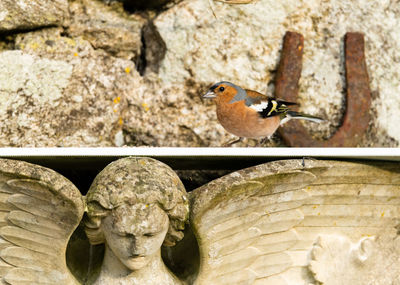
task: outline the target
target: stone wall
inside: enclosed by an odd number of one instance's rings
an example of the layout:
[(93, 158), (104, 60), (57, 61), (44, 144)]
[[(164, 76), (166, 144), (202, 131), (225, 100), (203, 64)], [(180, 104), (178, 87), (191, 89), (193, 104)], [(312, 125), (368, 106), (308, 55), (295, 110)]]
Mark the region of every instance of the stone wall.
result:
[[(0, 146), (219, 146), (232, 137), (217, 122), (213, 104), (200, 98), (209, 85), (224, 79), (269, 95), (274, 94), (274, 80), (285, 31), (297, 31), (305, 37), (302, 76), (300, 80), (299, 102), (303, 111), (327, 119), (320, 126), (305, 124), (310, 133), (316, 138), (329, 138), (341, 124), (344, 108), (345, 87), (343, 55), (343, 37), (346, 32), (358, 31), (364, 33), (366, 58), (372, 95), (370, 127), (358, 146), (397, 146), (400, 140), (399, 116), (400, 100), (400, 76), (399, 72), (400, 44), (398, 33), (400, 29), (400, 10), (396, 1), (300, 1), (286, 0), (282, 1), (258, 0), (243, 6), (205, 0), (167, 1), (145, 1), (133, 1), (61, 0), (52, 1), (24, 0), (17, 1), (5, 0), (0, 5)], [(285, 145), (277, 134), (266, 146), (280, 146)], [(239, 145), (255, 145), (254, 141), (248, 140)]]

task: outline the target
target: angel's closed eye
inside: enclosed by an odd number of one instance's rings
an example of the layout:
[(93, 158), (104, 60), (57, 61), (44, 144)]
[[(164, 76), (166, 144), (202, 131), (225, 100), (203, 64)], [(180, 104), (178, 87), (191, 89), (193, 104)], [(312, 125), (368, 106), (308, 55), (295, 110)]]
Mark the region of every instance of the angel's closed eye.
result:
[(120, 237), (128, 237), (130, 238), (135, 236), (135, 235), (130, 233), (117, 231), (117, 232), (114, 233)]
[(161, 232), (149, 232), (144, 234), (142, 235), (146, 237), (151, 237), (155, 236)]

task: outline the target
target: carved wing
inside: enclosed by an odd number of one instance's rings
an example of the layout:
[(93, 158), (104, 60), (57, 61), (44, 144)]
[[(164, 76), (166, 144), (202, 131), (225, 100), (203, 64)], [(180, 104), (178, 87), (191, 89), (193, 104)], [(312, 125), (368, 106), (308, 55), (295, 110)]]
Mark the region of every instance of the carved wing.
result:
[(299, 209), (309, 196), (306, 190), (307, 185), (316, 179), (315, 175), (307, 170), (289, 169), (277, 164), (273, 165), (269, 164), (255, 167), (236, 172), (216, 180), (192, 192), (191, 225), (198, 240), (200, 251), (200, 270), (195, 284), (260, 284), (281, 284), (276, 276), (281, 273), (296, 265), (297, 253), (291, 250), (298, 242), (298, 234), (294, 228), (304, 219), (304, 215)]
[(84, 207), (82, 196), (76, 187), (68, 180), (59, 174), (47, 168), (19, 161), (0, 159), (0, 273), (2, 284), (74, 284), (76, 281), (66, 266), (65, 253), (68, 241), (74, 230), (78, 225), (83, 215)]
[(195, 284), (306, 284), (317, 283), (310, 269), (311, 250), (321, 234), (335, 234), (357, 240), (365, 236), (378, 235), (383, 232), (397, 235), (397, 227), (400, 221), (400, 178), (398, 164), (372, 164), (366, 165), (355, 163), (328, 161), (305, 160), (305, 166), (301, 160), (289, 160), (272, 162), (236, 172), (213, 181), (191, 192), (191, 226), (197, 238), (200, 251), (200, 267)]

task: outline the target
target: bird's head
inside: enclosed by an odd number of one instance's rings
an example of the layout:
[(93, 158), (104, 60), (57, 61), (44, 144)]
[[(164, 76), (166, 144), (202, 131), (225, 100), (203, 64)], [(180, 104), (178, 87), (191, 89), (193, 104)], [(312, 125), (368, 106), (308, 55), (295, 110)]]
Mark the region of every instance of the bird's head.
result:
[(237, 98), (237, 95), (245, 97), (246, 95), (246, 91), (240, 87), (232, 83), (226, 81), (222, 81), (213, 85), (209, 88), (208, 92), (203, 95), (203, 98), (215, 99), (217, 101), (226, 103), (230, 102), (234, 99), (235, 95)]

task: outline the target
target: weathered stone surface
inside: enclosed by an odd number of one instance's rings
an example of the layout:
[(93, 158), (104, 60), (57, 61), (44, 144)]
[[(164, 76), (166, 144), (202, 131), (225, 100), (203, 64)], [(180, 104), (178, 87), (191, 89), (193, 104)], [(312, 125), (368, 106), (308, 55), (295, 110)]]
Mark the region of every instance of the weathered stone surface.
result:
[[(169, 8), (176, 1), (170, 1), (163, 11), (139, 12), (135, 9), (130, 10), (130, 15), (122, 9), (122, 2), (127, 6), (130, 1), (108, 1), (76, 0), (67, 2), (55, 1), (42, 1), (47, 8), (41, 12), (54, 11), (46, 5), (58, 7), (61, 14), (55, 13), (57, 22), (26, 27), (11, 27), (6, 37), (0, 35), (0, 50), (5, 50), (0, 62), (3, 84), (0, 89), (2, 99), (0, 118), (5, 120), (1, 126), (0, 146), (218, 146), (232, 138), (217, 122), (214, 105), (199, 98), (211, 84), (221, 80), (227, 80), (264, 93), (273, 94), (275, 73), (280, 54), (282, 38), (287, 30), (301, 32), (305, 38), (304, 58), (299, 101), (302, 111), (325, 118), (325, 123), (318, 125), (304, 123), (314, 137), (326, 138), (333, 134), (340, 124), (343, 108), (344, 73), (342, 38), (347, 31), (359, 31), (365, 34), (367, 62), (373, 97), (370, 128), (359, 146), (396, 146), (400, 140), (398, 116), (400, 102), (398, 97), (400, 77), (395, 64), (400, 55), (400, 43), (396, 37), (400, 24), (396, 17), (400, 13), (398, 5), (390, 1), (372, 1), (359, 0), (350, 5), (342, 1), (256, 1), (242, 6), (204, 0), (183, 1)], [(36, 1), (7, 1), (0, 2), (13, 12), (18, 11), (20, 4), (35, 5)], [(18, 34), (18, 29), (38, 28), (44, 25), (64, 25), (59, 29), (44, 29)], [(23, 19), (45, 19), (35, 16), (35, 9), (28, 9)], [(277, 134), (266, 146), (283, 146)], [(248, 140), (235, 146), (255, 145), (254, 141)], [(6, 19), (5, 9), (0, 16)], [(22, 53), (9, 51), (18, 48)], [(11, 58), (17, 63), (12, 67)]]
[(105, 255), (100, 274), (94, 284), (108, 284), (117, 282), (119, 284), (183, 284), (167, 268), (161, 258), (161, 245), (172, 246), (183, 238), (183, 230), (188, 219), (189, 203), (186, 192), (181, 181), (173, 170), (163, 163), (150, 158), (129, 157), (118, 160), (108, 165), (103, 171), (98, 174), (89, 190), (87, 197), (88, 209), (88, 216), (85, 222), (87, 235), (92, 244), (105, 243)]
[(342, 38), (347, 31), (358, 31), (365, 33), (367, 65), (370, 74), (371, 88), (375, 95), (371, 112), (375, 118), (370, 131), (374, 135), (365, 140), (364, 145), (394, 145), (385, 133), (399, 141), (400, 137), (399, 121), (394, 114), (398, 112), (400, 76), (394, 63), (400, 55), (399, 50), (400, 44), (395, 33), (400, 27), (400, 23), (395, 16), (400, 13), (398, 5), (392, 1), (355, 1), (349, 6), (347, 2), (339, 1), (256, 1), (247, 5), (229, 5), (213, 1), (214, 17), (208, 1), (196, 0), (183, 2), (164, 12), (156, 18), (155, 24), (167, 46), (167, 52), (160, 69), (160, 78), (166, 83), (183, 83), (187, 80), (210, 84), (223, 80), (231, 81), (245, 87), (273, 95), (273, 79), (279, 58), (283, 35), (288, 30), (300, 32), (304, 35), (305, 41), (302, 77), (300, 83), (300, 102), (302, 111), (326, 118), (326, 122), (318, 126), (307, 124), (307, 128), (317, 137), (329, 137), (340, 124), (343, 107), (344, 73)]
[(11, 284), (26, 282), (32, 284), (44, 283), (51, 284), (78, 284), (66, 265), (65, 254), (68, 242), (71, 235), (80, 222), (84, 212), (85, 204), (79, 191), (72, 183), (58, 173), (46, 168), (20, 161), (0, 159), (0, 183), (2, 212), (0, 234), (2, 241), (2, 246), (0, 252), (0, 261), (2, 265), (1, 277), (4, 282)]
[(0, 31), (6, 31), (22, 29), (32, 29), (45, 26), (56, 25), (62, 25), (68, 18), (68, 0), (3, 0), (0, 3)]
[(68, 28), (68, 34), (72, 37), (82, 36), (86, 40), (96, 49), (103, 49), (118, 57), (135, 60), (137, 60), (141, 50), (142, 45), (141, 40), (141, 30), (145, 22), (141, 16), (133, 14), (129, 15), (123, 11), (121, 5), (116, 5), (108, 6), (99, 1), (87, 0), (73, 1), (70, 3), (71, 23)]
[(5, 146), (108, 146), (124, 144), (119, 138), (124, 120), (124, 111), (128, 94), (135, 96), (141, 92), (141, 78), (135, 70), (134, 65), (131, 61), (113, 57), (100, 50), (94, 50), (90, 44), (81, 38), (71, 38), (60, 36), (61, 30), (57, 29), (48, 29), (20, 35), (15, 42), (21, 51), (4, 51), (0, 56), (1, 75), (0, 93), (3, 98), (0, 115), (2, 119), (0, 145)]
[(128, 108), (125, 116), (126, 120), (123, 127), (125, 138), (125, 142), (129, 145), (172, 146), (203, 146), (212, 145), (216, 146), (220, 145), (220, 141), (228, 138), (229, 134), (224, 133), (222, 126), (212, 124), (209, 118), (210, 114), (215, 112), (211, 102), (204, 104), (200, 98), (198, 92), (200, 86), (196, 84), (192, 87), (179, 85), (165, 85), (156, 81), (146, 81), (146, 88), (140, 97), (130, 97), (128, 100)]
[[(96, 176), (86, 196), (82, 197), (79, 191), (70, 181), (50, 169), (20, 161), (0, 159), (0, 205), (3, 213), (0, 217), (0, 236), (3, 244), (0, 249), (1, 277), (6, 283), (53, 284), (171, 284), (317, 284), (335, 285), (396, 284), (400, 281), (400, 240), (398, 232), (400, 217), (400, 174), (398, 162), (362, 162), (320, 161), (312, 159), (275, 161), (236, 171), (213, 181), (187, 194), (177, 174), (168, 166), (152, 158), (140, 157), (127, 157), (112, 162)], [(170, 248), (163, 257), (171, 264), (176, 263), (185, 280), (180, 279), (166, 267), (160, 249), (162, 245)], [(89, 260), (100, 247), (90, 247), (82, 235), (83, 225), (91, 245), (104, 244), (104, 260)], [(190, 221), (188, 240), (182, 239), (188, 217)], [(81, 227), (71, 235), (83, 217)], [(79, 259), (86, 252), (85, 262)], [(70, 240), (69, 251), (66, 255), (66, 247)], [(178, 248), (171, 247), (179, 242)]]
[(199, 243), (200, 253), (200, 267), (195, 284), (327, 284), (331, 285), (346, 284), (396, 284), (399, 280), (400, 272), (396, 265), (400, 260), (398, 226), (400, 219), (400, 196), (398, 163), (377, 162), (368, 164), (333, 161), (320, 161), (319, 160), (294, 160), (276, 161), (241, 170), (212, 181), (190, 193), (191, 207), (190, 217), (191, 225)]

